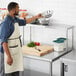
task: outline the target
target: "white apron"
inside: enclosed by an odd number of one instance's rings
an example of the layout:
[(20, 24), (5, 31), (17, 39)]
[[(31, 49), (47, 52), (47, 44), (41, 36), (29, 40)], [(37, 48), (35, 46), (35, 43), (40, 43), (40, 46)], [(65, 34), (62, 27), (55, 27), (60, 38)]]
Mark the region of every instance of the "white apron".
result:
[(20, 44), (20, 38), (19, 40), (20, 34), (20, 32), (18, 23), (15, 23), (14, 28), (14, 32), (13, 33), (8, 40), (8, 45), (10, 53), (13, 59), (13, 64), (11, 66), (7, 64), (7, 57), (6, 53), (4, 53), (4, 57), (5, 69), (5, 73), (10, 73), (18, 71), (23, 71), (23, 58)]

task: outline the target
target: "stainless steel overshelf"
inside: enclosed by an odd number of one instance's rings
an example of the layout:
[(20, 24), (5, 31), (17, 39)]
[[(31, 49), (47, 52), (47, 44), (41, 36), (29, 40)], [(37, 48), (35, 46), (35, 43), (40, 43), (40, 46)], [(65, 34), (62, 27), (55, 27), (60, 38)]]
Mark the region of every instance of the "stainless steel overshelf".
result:
[[(72, 34), (71, 36), (72, 38), (71, 42), (72, 40), (71, 44), (72, 42), (72, 51), (73, 49), (73, 42), (74, 38), (73, 40), (74, 36), (74, 26), (64, 24), (60, 24), (54, 23), (53, 24), (45, 25), (46, 26), (42, 25), (32, 24), (28, 24), (27, 27), (30, 26), (30, 40), (28, 41), (32, 41), (32, 28), (34, 27), (38, 27), (42, 28), (40, 27), (45, 28), (45, 27), (51, 29), (55, 29), (56, 31), (56, 29), (60, 31), (64, 30), (62, 31), (64, 31), (66, 35), (67, 41), (66, 46), (68, 51), (68, 45), (69, 33), (70, 29)], [(24, 36), (23, 35), (23, 37), (24, 37)], [(24, 41), (23, 40), (23, 42), (24, 42)]]
[(35, 24), (29, 24), (25, 26), (37, 27), (41, 27), (46, 28), (56, 29), (65, 30), (73, 28), (73, 26), (65, 24), (52, 23), (51, 23), (47, 25)]

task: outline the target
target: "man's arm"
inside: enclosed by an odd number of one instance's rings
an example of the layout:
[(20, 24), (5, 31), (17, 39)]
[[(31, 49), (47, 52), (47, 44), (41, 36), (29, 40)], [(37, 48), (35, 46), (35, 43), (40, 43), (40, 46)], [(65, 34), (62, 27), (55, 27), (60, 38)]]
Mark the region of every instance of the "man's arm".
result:
[(31, 18), (26, 19), (26, 22), (27, 24), (30, 23), (35, 20), (38, 19), (38, 16), (34, 16)]
[(35, 20), (43, 17), (41, 14), (37, 14), (39, 15), (34, 16), (31, 18), (25, 19), (27, 24), (30, 23)]
[(10, 53), (8, 46), (8, 43), (4, 42), (2, 44), (5, 54), (6, 52), (7, 58), (7, 64), (12, 65), (13, 61), (13, 60)]

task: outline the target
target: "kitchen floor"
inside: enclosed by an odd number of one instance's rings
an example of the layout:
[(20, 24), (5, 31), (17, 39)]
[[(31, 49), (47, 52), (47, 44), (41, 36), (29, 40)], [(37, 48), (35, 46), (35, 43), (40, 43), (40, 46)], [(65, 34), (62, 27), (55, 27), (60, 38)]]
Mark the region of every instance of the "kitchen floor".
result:
[(25, 69), (24, 76), (49, 76), (49, 74), (44, 73), (36, 71), (30, 70), (26, 70)]

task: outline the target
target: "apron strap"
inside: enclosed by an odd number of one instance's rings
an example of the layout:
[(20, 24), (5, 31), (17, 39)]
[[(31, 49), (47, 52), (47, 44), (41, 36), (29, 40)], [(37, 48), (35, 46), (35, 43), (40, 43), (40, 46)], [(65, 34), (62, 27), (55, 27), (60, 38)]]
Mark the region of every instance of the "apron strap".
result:
[(20, 41), (20, 46), (22, 47), (21, 35), (20, 36), (16, 38), (11, 38), (7, 40), (12, 40), (19, 39)]
[(17, 45), (13, 46), (9, 46), (9, 48), (15, 48), (19, 46)]
[(20, 43), (21, 48), (22, 46), (21, 35), (19, 37)]

